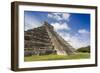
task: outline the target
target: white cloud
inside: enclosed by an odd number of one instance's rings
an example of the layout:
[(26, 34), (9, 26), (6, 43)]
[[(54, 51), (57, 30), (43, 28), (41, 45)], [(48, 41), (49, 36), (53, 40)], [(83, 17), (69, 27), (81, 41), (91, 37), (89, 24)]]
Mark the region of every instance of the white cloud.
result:
[(69, 20), (70, 14), (66, 13), (63, 13), (62, 15), (63, 19), (68, 20)]
[(70, 30), (70, 28), (67, 23), (63, 22), (65, 23), (59, 23), (55, 22), (57, 23), (51, 23), (52, 26), (54, 26), (54, 28), (56, 31), (61, 30)]
[(73, 47), (77, 49), (77, 48), (84, 47), (90, 45), (90, 37), (89, 36), (84, 34), (85, 35), (75, 35), (70, 37), (70, 42), (69, 42)]
[(68, 13), (50, 13), (49, 12), (48, 17), (54, 19), (58, 21), (63, 20), (68, 20), (69, 21), (70, 14)]
[(70, 42), (70, 39), (71, 35), (67, 32), (61, 31), (57, 31), (58, 34), (65, 40), (69, 42)]
[(80, 29), (79, 31), (78, 29), (78, 33), (83, 34), (88, 34), (89, 32), (88, 31), (84, 29)]
[(53, 18), (53, 15), (52, 14), (48, 14), (48, 17)]
[(51, 13), (47, 15), (49, 16), (47, 17), (52, 18), (58, 21), (63, 19), (61, 17), (58, 13)]
[(36, 19), (33, 15), (29, 16), (31, 15), (25, 15), (25, 30), (32, 29), (38, 27), (42, 25), (38, 19)]

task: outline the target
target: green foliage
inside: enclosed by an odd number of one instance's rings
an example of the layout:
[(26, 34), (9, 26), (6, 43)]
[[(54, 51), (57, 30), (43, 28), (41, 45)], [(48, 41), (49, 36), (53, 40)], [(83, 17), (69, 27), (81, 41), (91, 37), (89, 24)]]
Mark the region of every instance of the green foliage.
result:
[(83, 47), (76, 50), (79, 52), (85, 52), (90, 53), (90, 46), (86, 46), (88, 47)]
[(77, 53), (77, 54), (66, 56), (68, 55), (53, 55), (55, 54), (48, 55), (36, 56), (38, 55), (29, 56), (24, 58), (24, 61), (38, 61), (51, 60), (65, 60), (78, 59), (83, 59), (90, 58), (90, 54), (88, 53)]

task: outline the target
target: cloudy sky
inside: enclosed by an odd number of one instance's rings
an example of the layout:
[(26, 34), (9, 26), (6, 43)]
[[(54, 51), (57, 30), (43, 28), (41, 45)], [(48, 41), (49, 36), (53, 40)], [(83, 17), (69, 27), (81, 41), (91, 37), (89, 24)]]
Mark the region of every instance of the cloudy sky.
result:
[(72, 13), (55, 12), (44, 12), (28, 11), (24, 11), (24, 19), (25, 17), (24, 21), (25, 25), (25, 30), (26, 30), (38, 27), (42, 25), (44, 21), (48, 21), (46, 22), (50, 23), (50, 25), (54, 26), (54, 30), (68, 42), (75, 48), (78, 48), (88, 46), (90, 43), (90, 14), (86, 14)]

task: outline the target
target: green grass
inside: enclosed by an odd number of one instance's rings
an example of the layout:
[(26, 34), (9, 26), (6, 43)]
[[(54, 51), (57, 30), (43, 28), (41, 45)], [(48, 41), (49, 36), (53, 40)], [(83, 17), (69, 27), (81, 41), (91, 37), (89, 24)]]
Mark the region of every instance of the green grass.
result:
[(78, 59), (85, 59), (90, 58), (90, 53), (76, 53), (78, 54), (68, 56), (66, 55), (48, 55), (38, 56), (32, 55), (34, 56), (29, 56), (24, 58), (24, 61), (43, 61), (47, 60), (45, 61), (50, 60), (65, 60)]

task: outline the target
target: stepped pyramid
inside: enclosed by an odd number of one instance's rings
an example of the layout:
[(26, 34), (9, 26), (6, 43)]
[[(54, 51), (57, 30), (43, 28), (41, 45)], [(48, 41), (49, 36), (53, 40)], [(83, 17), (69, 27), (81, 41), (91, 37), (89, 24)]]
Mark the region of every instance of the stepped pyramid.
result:
[(42, 55), (53, 54), (64, 55), (68, 55), (75, 54), (76, 52), (76, 50), (67, 42), (58, 34), (57, 33), (56, 31), (55, 33), (53, 26), (46, 22), (43, 22), (45, 23), (41, 26), (33, 29), (30, 29), (26, 31), (24, 31), (24, 49), (25, 47), (24, 51), (24, 55), (26, 56), (31, 55)]

